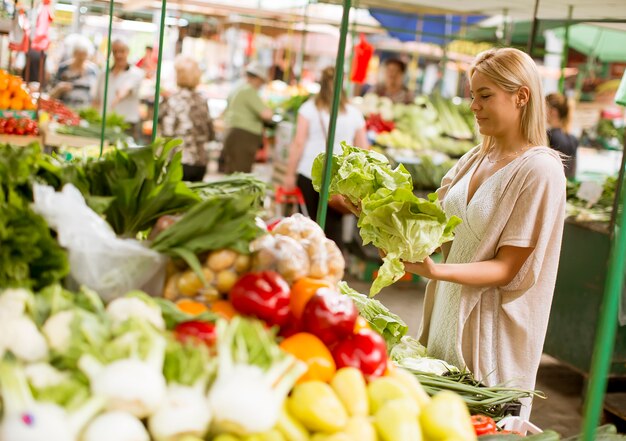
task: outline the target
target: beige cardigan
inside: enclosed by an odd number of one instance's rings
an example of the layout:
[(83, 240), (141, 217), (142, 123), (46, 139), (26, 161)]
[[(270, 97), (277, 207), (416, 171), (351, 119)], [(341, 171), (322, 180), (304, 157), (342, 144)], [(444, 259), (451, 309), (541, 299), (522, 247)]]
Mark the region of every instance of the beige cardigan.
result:
[[(502, 196), (493, 218), (490, 233), (483, 238), (471, 262), (493, 259), (501, 246), (534, 247), (533, 252), (512, 282), (506, 286), (496, 288), (463, 286), (457, 334), (460, 338), (456, 346), (467, 366), (477, 379), (488, 385), (504, 383), (533, 390), (546, 333), (557, 272), (565, 214), (566, 189), (564, 172), (560, 157), (549, 147), (538, 147), (529, 150), (516, 160), (507, 178)], [(443, 179), (441, 187), (437, 192), (440, 200), (444, 199), (448, 190), (465, 175), (480, 158), (478, 147), (462, 157)], [(419, 339), (422, 344), (427, 344), (437, 281), (430, 281), (426, 289), (423, 318)], [(446, 257), (449, 245), (443, 250)]]

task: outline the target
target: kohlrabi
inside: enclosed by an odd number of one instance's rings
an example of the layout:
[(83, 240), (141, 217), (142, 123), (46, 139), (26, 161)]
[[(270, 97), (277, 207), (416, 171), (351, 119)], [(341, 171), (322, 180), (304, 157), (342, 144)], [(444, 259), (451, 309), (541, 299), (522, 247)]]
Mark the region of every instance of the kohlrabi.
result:
[(272, 428), (278, 420), (285, 397), (297, 380), (307, 369), (306, 365), (278, 348), (269, 333), (260, 322), (234, 317), (229, 323), (225, 321), (218, 322), (218, 370), (217, 377), (209, 392), (209, 401), (213, 415), (212, 429), (219, 433), (224, 432), (244, 435), (263, 432)]
[(55, 404), (37, 401), (32, 396), (23, 367), (17, 361), (4, 358), (0, 363), (0, 382), (4, 405), (2, 422), (0, 426), (0, 441), (76, 441), (80, 432), (87, 422), (97, 414), (104, 404), (104, 400), (98, 397), (92, 397), (79, 408), (69, 414), (63, 407)]
[(146, 294), (140, 291), (132, 291), (123, 297), (116, 299), (109, 303), (106, 309), (107, 314), (114, 324), (121, 323), (132, 318), (144, 320), (152, 324), (156, 329), (165, 330), (165, 323), (160, 308), (156, 302)]
[[(166, 389), (166, 382), (162, 373), (166, 342), (165, 337), (152, 327), (141, 321), (132, 321), (127, 324), (131, 325), (127, 331), (101, 349), (101, 357), (105, 357), (105, 364), (93, 355), (85, 354), (79, 359), (78, 366), (89, 377), (92, 394), (104, 396), (107, 400), (107, 409), (126, 411), (139, 418), (144, 418), (152, 414), (159, 406), (165, 397)], [(125, 358), (117, 358), (121, 354)], [(107, 356), (114, 361), (108, 361)]]
[(89, 424), (83, 433), (79, 441), (150, 441), (150, 437), (144, 426), (138, 418), (126, 412), (118, 411), (109, 411), (98, 416)]

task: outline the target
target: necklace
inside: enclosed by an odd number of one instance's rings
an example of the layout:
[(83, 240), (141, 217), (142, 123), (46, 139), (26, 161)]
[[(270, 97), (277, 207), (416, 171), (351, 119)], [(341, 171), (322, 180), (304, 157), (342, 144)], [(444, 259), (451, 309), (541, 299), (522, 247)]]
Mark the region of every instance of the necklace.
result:
[(510, 154), (496, 160), (491, 160), (490, 155), (493, 151), (495, 147), (495, 146), (491, 147), (486, 156), (488, 161), (492, 164), (495, 164), (500, 162), (511, 157), (515, 156), (520, 153), (524, 151), (529, 147), (530, 147), (530, 144), (528, 144), (523, 147), (515, 151)]

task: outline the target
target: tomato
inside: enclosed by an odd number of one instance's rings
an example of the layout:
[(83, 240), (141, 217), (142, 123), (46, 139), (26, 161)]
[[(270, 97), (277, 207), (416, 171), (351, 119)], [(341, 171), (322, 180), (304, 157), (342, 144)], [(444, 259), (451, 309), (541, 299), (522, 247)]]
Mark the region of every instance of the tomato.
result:
[(197, 342), (201, 342), (205, 344), (209, 347), (215, 345), (217, 338), (217, 333), (215, 324), (207, 322), (197, 321), (180, 322), (174, 329), (174, 334), (178, 340), (183, 342), (188, 341)]
[(497, 431), (497, 427), (495, 421), (490, 417), (483, 415), (473, 415), (471, 418), (474, 429), (477, 436), (489, 434), (495, 434)]

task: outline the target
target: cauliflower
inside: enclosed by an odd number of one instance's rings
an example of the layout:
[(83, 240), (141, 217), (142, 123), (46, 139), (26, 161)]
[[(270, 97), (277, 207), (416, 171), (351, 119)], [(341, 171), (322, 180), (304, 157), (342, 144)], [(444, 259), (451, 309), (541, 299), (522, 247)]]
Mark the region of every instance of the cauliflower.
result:
[(34, 362), (44, 360), (48, 355), (48, 348), (45, 337), (39, 331), (36, 325), (25, 315), (21, 315), (13, 317), (3, 317), (0, 321), (0, 357), (6, 351), (10, 351), (18, 358), (26, 362)]
[(107, 307), (106, 311), (115, 325), (123, 322), (132, 318), (137, 318), (145, 320), (152, 324), (156, 329), (165, 330), (165, 323), (160, 308), (156, 303), (151, 304), (141, 298), (132, 296), (120, 298), (113, 300)]

